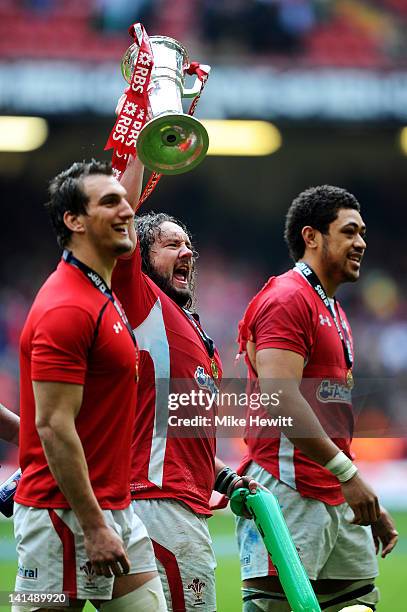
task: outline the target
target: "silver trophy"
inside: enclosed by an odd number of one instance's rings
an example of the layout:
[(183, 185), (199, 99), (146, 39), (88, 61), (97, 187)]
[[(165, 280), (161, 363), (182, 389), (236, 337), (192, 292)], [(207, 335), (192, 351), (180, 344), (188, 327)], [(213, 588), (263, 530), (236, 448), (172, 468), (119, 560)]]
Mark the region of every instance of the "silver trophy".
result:
[[(137, 142), (137, 154), (142, 163), (151, 170), (164, 174), (179, 174), (189, 171), (199, 164), (205, 156), (209, 145), (209, 139), (205, 127), (195, 118), (183, 112), (182, 98), (193, 98), (200, 92), (201, 82), (197, 77), (192, 89), (185, 89), (184, 84), (185, 72), (189, 64), (187, 50), (177, 40), (164, 36), (151, 36), (150, 41), (154, 59), (149, 91), (149, 119), (140, 132)], [(126, 81), (130, 83), (137, 58), (139, 47), (134, 43), (129, 48), (123, 57), (121, 64), (122, 73)]]

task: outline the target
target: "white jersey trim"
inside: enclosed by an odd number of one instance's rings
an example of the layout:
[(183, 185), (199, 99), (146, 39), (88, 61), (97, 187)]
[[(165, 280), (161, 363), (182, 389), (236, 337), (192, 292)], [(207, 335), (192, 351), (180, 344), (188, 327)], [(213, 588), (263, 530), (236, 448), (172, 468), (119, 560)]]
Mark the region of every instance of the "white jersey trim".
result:
[(140, 350), (144, 350), (149, 353), (154, 365), (155, 387), (155, 403), (154, 426), (148, 473), (148, 480), (162, 489), (163, 482), (164, 462), (167, 441), (168, 419), (168, 403), (170, 376), (170, 356), (169, 345), (165, 327), (160, 299), (158, 297), (156, 302), (146, 318), (134, 331)]
[(296, 490), (294, 459), (294, 446), (282, 432), (281, 434), (278, 459), (279, 461), (279, 479), (286, 484)]

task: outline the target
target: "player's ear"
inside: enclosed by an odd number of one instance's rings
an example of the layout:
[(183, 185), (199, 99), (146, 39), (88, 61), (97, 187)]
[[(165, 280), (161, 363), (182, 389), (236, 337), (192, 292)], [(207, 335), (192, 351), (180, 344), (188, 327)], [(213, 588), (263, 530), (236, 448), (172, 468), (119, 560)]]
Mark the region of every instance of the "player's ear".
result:
[(65, 224), (71, 232), (78, 233), (84, 233), (85, 229), (83, 222), (83, 214), (75, 214), (70, 211), (65, 211), (63, 219)]
[(301, 232), (306, 248), (314, 250), (318, 247), (321, 237), (321, 233), (310, 226), (303, 227)]

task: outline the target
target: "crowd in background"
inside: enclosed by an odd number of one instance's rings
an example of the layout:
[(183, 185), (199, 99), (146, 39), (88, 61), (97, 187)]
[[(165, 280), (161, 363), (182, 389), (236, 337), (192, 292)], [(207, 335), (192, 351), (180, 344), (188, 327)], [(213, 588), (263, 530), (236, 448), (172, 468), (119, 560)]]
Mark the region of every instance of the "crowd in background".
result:
[[(407, 442), (401, 438), (407, 434), (407, 419), (405, 407), (405, 399), (407, 391), (407, 296), (402, 285), (396, 282), (389, 272), (383, 269), (380, 273), (372, 271), (362, 272), (362, 278), (357, 286), (347, 286), (342, 293), (352, 326), (356, 344), (356, 379), (359, 383), (355, 390), (355, 402), (360, 412), (359, 431), (368, 431), (371, 438), (384, 436), (389, 439), (379, 445), (375, 440), (362, 440), (360, 452), (367, 458), (399, 459), (407, 456)], [(198, 310), (206, 329), (216, 341), (222, 357), (227, 378), (239, 378), (246, 375), (242, 357), (236, 361), (237, 349), (236, 339), (238, 322), (249, 300), (271, 273), (277, 273), (281, 270), (267, 270), (266, 265), (252, 267), (228, 258), (224, 252), (204, 249), (198, 262)], [(25, 280), (25, 292), (13, 287), (3, 287), (0, 298), (0, 378), (1, 402), (18, 412), (18, 352), (19, 334), (32, 300)], [(241, 453), (243, 449), (240, 440), (223, 441), (224, 452)], [(16, 459), (16, 451), (7, 447), (10, 462)], [(40, 283), (40, 279), (32, 279), (32, 295)], [(0, 449), (0, 461), (6, 449), (4, 444)]]
[(36, 57), (67, 57), (99, 60), (116, 59), (118, 50), (128, 42), (127, 29), (132, 22), (141, 21), (151, 35), (163, 33), (178, 39), (194, 49), (204, 47), (205, 55), (215, 55), (220, 62), (236, 59), (246, 64), (253, 54), (262, 63), (291, 61), (294, 56), (299, 65), (381, 67), (386, 68), (405, 63), (407, 44), (407, 3), (403, 0), (230, 0), (174, 0), (170, 3), (163, 0), (29, 0), (3, 0), (0, 4), (0, 32), (8, 33), (13, 29), (16, 35), (0, 42), (0, 57), (23, 57), (32, 54)]

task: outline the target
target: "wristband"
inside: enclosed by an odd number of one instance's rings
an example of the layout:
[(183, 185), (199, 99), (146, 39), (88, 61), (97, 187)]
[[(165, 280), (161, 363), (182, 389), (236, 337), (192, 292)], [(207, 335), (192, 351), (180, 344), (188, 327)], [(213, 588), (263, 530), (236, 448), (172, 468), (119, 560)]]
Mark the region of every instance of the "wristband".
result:
[(341, 450), (330, 460), (326, 463), (324, 467), (328, 470), (335, 476), (336, 476), (341, 483), (346, 482), (352, 478), (358, 471), (357, 467), (353, 463)]
[(214, 490), (228, 497), (230, 497), (235, 485), (241, 478), (236, 472), (229, 467), (225, 466), (218, 474), (216, 478), (214, 486)]

